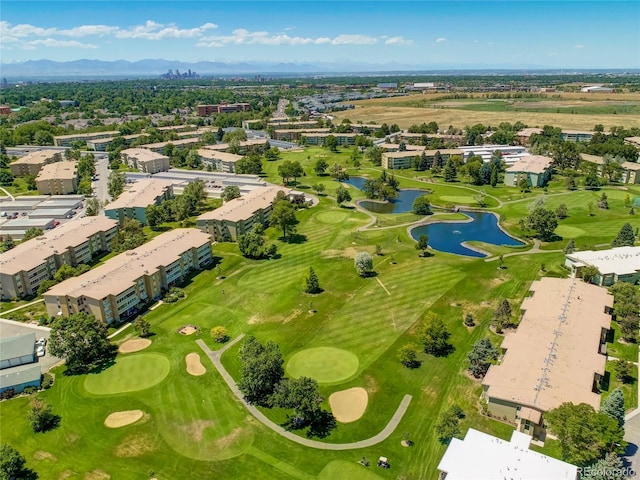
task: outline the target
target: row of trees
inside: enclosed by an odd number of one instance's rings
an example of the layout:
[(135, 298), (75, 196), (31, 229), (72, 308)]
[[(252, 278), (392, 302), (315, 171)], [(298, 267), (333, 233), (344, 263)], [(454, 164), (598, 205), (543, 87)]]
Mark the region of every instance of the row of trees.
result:
[(166, 222), (177, 221), (183, 221), (199, 213), (206, 195), (203, 180), (196, 180), (188, 184), (184, 189), (182, 194), (173, 199), (164, 200), (160, 205), (149, 205), (145, 210), (145, 216), (150, 227), (154, 229)]

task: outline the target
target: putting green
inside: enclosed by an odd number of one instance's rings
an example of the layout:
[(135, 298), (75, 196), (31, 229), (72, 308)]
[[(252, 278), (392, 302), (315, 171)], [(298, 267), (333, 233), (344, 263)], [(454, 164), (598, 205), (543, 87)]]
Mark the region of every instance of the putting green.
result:
[(86, 377), (84, 384), (85, 388), (89, 393), (106, 395), (111, 394), (117, 394), (143, 390), (159, 383), (167, 376), (170, 370), (170, 362), (164, 355), (156, 353), (146, 353), (117, 358), (115, 364), (98, 374), (91, 374)]
[(575, 227), (567, 225), (559, 225), (555, 231), (556, 234), (561, 236), (565, 239), (574, 238), (584, 235), (586, 232), (582, 229)]
[(461, 195), (457, 196), (451, 195), (445, 195), (440, 197), (440, 199), (449, 202), (459, 204), (474, 204), (478, 202), (471, 196)]
[(302, 376), (310, 377), (321, 383), (333, 383), (342, 381), (347, 379), (356, 373), (359, 365), (358, 357), (352, 353), (348, 351), (331, 347), (318, 347), (300, 351), (293, 355), (288, 362), (286, 369), (288, 373), (291, 377), (298, 378)]
[(324, 211), (315, 216), (316, 220), (322, 223), (327, 224), (336, 224), (341, 222), (349, 215), (345, 212), (337, 211)]

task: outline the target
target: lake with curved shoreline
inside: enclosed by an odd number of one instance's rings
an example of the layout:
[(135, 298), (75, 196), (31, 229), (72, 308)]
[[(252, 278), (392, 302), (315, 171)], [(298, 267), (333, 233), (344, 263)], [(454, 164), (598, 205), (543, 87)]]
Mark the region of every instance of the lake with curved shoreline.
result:
[[(413, 202), (421, 195), (429, 193), (428, 191), (415, 189), (400, 189), (398, 198), (388, 201), (362, 200), (357, 203), (364, 208), (374, 213), (382, 213), (386, 214), (393, 213), (405, 213), (413, 211)], [(365, 179), (362, 177), (350, 177), (349, 180), (342, 181), (362, 191)]]
[(503, 246), (522, 246), (524, 243), (510, 236), (498, 226), (498, 216), (491, 213), (485, 212), (459, 211), (470, 218), (471, 220), (451, 222), (436, 222), (411, 229), (411, 237), (417, 241), (421, 234), (428, 234), (428, 243), (430, 248), (439, 251), (461, 255), (482, 258), (488, 255), (464, 246), (464, 242), (476, 241)]

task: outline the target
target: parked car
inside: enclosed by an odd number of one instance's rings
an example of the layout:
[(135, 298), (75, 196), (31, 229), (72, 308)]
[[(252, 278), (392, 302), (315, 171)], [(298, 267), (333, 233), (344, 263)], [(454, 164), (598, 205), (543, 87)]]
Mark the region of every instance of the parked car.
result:
[(37, 357), (42, 357), (45, 355), (46, 351), (45, 352), (45, 347), (41, 345), (37, 347), (36, 352)]
[(44, 347), (46, 345), (47, 341), (45, 337), (41, 337), (36, 341), (36, 345), (38, 346), (42, 346)]

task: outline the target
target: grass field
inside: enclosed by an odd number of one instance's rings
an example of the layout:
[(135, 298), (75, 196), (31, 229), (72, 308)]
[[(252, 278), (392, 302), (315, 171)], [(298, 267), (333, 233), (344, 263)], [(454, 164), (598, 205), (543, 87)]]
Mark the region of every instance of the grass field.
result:
[[(42, 479), (83, 478), (108, 478), (96, 470), (117, 479), (231, 478), (362, 479), (433, 478), (445, 448), (437, 439), (433, 429), (439, 414), (453, 403), (459, 403), (467, 416), (461, 422), (463, 433), (469, 426), (508, 439), (513, 427), (479, 414), (480, 382), (465, 376), (466, 356), (474, 341), (486, 336), (499, 343), (500, 339), (488, 329), (493, 310), (504, 298), (519, 306), (532, 281), (541, 277), (544, 262), (547, 274), (562, 275), (563, 254), (555, 251), (504, 258), (505, 269), (496, 269), (496, 263), (435, 252), (432, 257), (420, 258), (404, 226), (357, 230), (372, 221), (370, 216), (354, 208), (339, 208), (331, 197), (339, 185), (329, 177), (316, 177), (311, 166), (319, 156), (326, 155), (329, 163), (348, 164), (348, 152), (331, 153), (316, 148), (281, 156), (302, 161), (306, 174), (297, 187), (307, 191), (319, 182), (328, 187), (318, 206), (298, 212), (301, 243), (286, 243), (279, 239), (281, 232), (267, 228), (268, 241), (277, 244), (281, 259), (256, 261), (243, 258), (232, 242), (213, 245), (223, 278), (213, 268), (197, 274), (184, 288), (188, 297), (173, 305), (161, 305), (144, 317), (152, 323), (153, 342), (144, 352), (118, 356), (114, 365), (96, 375), (66, 376), (57, 368), (55, 386), (41, 394), (62, 418), (59, 429), (35, 436), (31, 433), (26, 416), (28, 399), (23, 397), (0, 403), (0, 437), (18, 448)], [(414, 398), (398, 429), (382, 444), (353, 451), (318, 451), (289, 442), (256, 421), (237, 400), (206, 358), (202, 359), (208, 373), (197, 378), (186, 373), (184, 355), (198, 350), (194, 340), (201, 338), (213, 349), (220, 348), (208, 334), (217, 324), (225, 326), (232, 338), (243, 332), (279, 344), (289, 375), (301, 370), (310, 375), (332, 374), (319, 388), (325, 400), (335, 391), (362, 386), (370, 400), (364, 416), (356, 422), (339, 425), (325, 441), (333, 443), (358, 441), (378, 433), (389, 420), (405, 393)], [(587, 206), (600, 192), (563, 193), (558, 186), (545, 196), (540, 190), (523, 197), (504, 187), (486, 190), (492, 195), (490, 207), (500, 215), (507, 230), (519, 235), (518, 220), (541, 194), (549, 206), (569, 204), (569, 217), (560, 224), (584, 233), (575, 239), (580, 247), (609, 243), (628, 215), (622, 204), (625, 192), (607, 188), (611, 208), (590, 217)], [(419, 343), (417, 330), (428, 311), (440, 316), (446, 323), (454, 349), (447, 358), (419, 354), (420, 368), (408, 370), (397, 361), (398, 350), (408, 342)], [(446, 184), (420, 181), (409, 171), (398, 174), (402, 187), (420, 187), (431, 190), (433, 204), (470, 202), (477, 190), (462, 183)], [(108, 430), (102, 422), (111, 412), (140, 409), (146, 414), (137, 424)], [(375, 277), (360, 278), (353, 267), (353, 256), (358, 251), (374, 252), (379, 245), (383, 255), (374, 255)], [(303, 293), (302, 284), (310, 265), (315, 269), (324, 292), (315, 296)], [(237, 380), (239, 371), (238, 343), (221, 357), (224, 365)], [(357, 465), (364, 455), (374, 464), (380, 455), (390, 458), (391, 470)], [(265, 164), (268, 179), (277, 183), (277, 161)], [(193, 336), (180, 335), (177, 330), (188, 323), (200, 327)], [(332, 348), (352, 354), (330, 364)], [(469, 330), (462, 322), (467, 312), (473, 315), (477, 326)], [(284, 421), (285, 411), (265, 411), (274, 421)], [(367, 166), (351, 174), (376, 175), (379, 169)], [(415, 444), (407, 449), (400, 445), (405, 431)], [(562, 248), (567, 239), (543, 246), (552, 249)], [(523, 250), (488, 247), (495, 253)], [(118, 343), (132, 333), (125, 331), (113, 340)], [(351, 189), (354, 200), (362, 197), (361, 192)], [(557, 453), (552, 441), (545, 451)], [(392, 220), (376, 215), (379, 224)]]
[(320, 383), (339, 383), (343, 382), (351, 377), (357, 372), (359, 363), (357, 356), (352, 353), (345, 350), (331, 347), (315, 347), (317, 348), (306, 349), (295, 353), (289, 360), (286, 366), (286, 371), (288, 375), (294, 378), (298, 378), (304, 376), (312, 378), (316, 380)]

